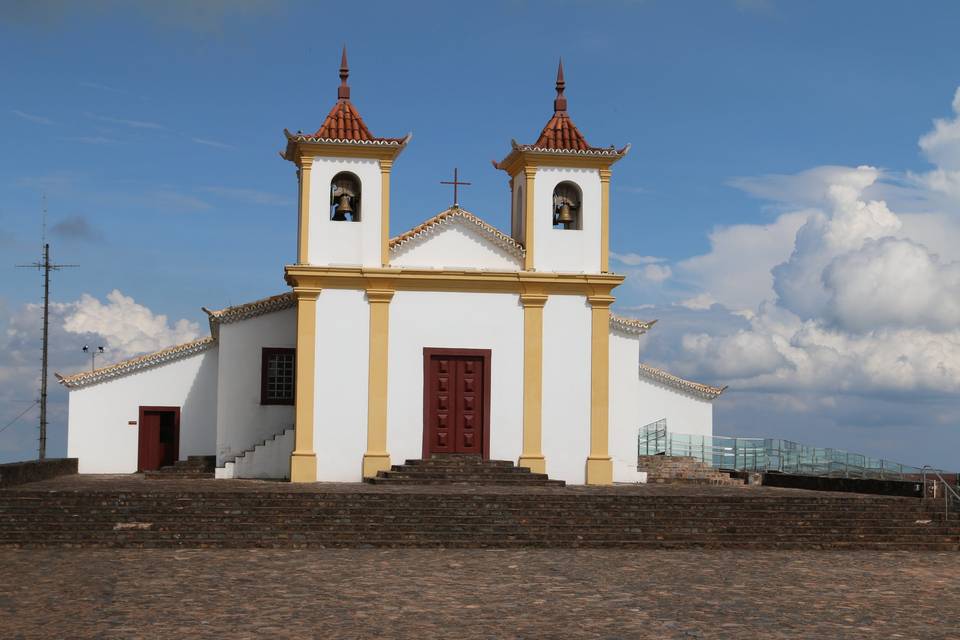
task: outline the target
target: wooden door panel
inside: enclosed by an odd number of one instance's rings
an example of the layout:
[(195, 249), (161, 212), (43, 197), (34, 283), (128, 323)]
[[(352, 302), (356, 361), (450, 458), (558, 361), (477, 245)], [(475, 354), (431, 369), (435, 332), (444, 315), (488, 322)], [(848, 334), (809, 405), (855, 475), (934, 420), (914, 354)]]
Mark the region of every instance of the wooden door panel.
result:
[(451, 378), (456, 373), (452, 369), (450, 360), (438, 358), (430, 362), (430, 373), (429, 380), (424, 382), (430, 386), (429, 396), (432, 400), (428, 428), (428, 434), (430, 450), (436, 452), (452, 452), (454, 443), (453, 424), (454, 399), (449, 392), (453, 386)]
[(140, 471), (159, 469), (159, 445), (160, 415), (155, 412), (144, 412), (139, 424), (138, 447), (138, 467)]
[(478, 370), (482, 368), (482, 359), (477, 357), (460, 357), (457, 364), (457, 381), (458, 385), (456, 398), (458, 403), (457, 420), (457, 453), (481, 454), (481, 440), (477, 426), (482, 423), (482, 418), (479, 414), (479, 402), (478, 393), (479, 389), (478, 378), (482, 380), (482, 376)]
[(425, 456), (435, 453), (461, 453), (482, 455), (486, 454), (487, 428), (486, 414), (489, 399), (485, 396), (487, 389), (487, 352), (476, 350), (441, 350), (427, 349), (425, 354), (424, 406), (425, 410), (424, 451)]
[(156, 470), (163, 466), (172, 464), (179, 458), (179, 433), (180, 411), (179, 407), (140, 407), (138, 430), (138, 471)]

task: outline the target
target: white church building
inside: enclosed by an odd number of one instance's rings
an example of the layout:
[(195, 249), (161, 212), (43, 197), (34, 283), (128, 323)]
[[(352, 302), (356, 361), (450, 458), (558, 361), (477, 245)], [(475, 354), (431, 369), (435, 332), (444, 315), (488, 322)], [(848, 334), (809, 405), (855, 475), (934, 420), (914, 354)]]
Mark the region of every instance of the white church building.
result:
[(448, 452), (509, 460), (574, 485), (637, 481), (637, 436), (641, 426), (666, 418), (673, 432), (712, 435), (713, 401), (724, 389), (682, 379), (640, 361), (640, 340), (653, 323), (612, 314), (615, 289), (625, 278), (609, 271), (611, 169), (630, 149), (591, 147), (569, 117), (560, 67), (553, 115), (534, 144), (516, 144), (496, 167), (508, 175), (512, 228), (504, 233), (456, 204), (404, 233), (390, 237), (391, 168), (411, 138), (374, 137), (351, 102), (345, 51), (337, 102), (315, 134), (288, 133), (284, 157), (298, 167), (299, 189), (297, 262), (284, 268), (288, 289), (276, 296), (220, 310), (208, 310), (210, 337), (60, 379), (69, 390), (68, 455), (79, 459), (80, 473), (129, 473), (154, 469), (194, 455), (216, 455), (218, 477), (287, 478), (295, 482), (333, 481), (356, 482), (404, 461)]

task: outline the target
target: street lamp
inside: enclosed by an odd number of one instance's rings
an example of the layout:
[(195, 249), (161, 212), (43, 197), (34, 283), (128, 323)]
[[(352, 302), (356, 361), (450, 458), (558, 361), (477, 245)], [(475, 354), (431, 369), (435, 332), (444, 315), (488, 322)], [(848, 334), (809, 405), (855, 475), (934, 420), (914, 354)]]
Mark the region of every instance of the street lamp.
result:
[(91, 371), (95, 371), (95, 359), (98, 354), (104, 354), (104, 346), (99, 346), (94, 349), (90, 348), (88, 345), (84, 345), (82, 349), (83, 353), (89, 353), (91, 357)]

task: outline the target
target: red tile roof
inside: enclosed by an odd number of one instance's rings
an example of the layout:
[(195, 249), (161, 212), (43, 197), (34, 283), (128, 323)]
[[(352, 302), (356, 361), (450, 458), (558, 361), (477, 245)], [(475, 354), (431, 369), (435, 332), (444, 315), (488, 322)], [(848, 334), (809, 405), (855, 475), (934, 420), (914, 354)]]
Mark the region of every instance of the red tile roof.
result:
[(567, 113), (567, 100), (564, 94), (565, 84), (561, 59), (558, 69), (556, 85), (557, 96), (554, 102), (554, 114), (542, 131), (537, 141), (531, 146), (535, 149), (562, 150), (571, 150), (584, 151), (592, 148), (586, 141)]
[(571, 119), (567, 110), (567, 99), (564, 94), (565, 87), (562, 60), (558, 68), (556, 87), (557, 94), (554, 103), (554, 112), (535, 143), (531, 144), (521, 144), (511, 141), (511, 152), (501, 162), (493, 161), (493, 166), (498, 169), (513, 171), (518, 155), (526, 152), (571, 155), (586, 157), (608, 158), (615, 162), (624, 156), (629, 150), (630, 144), (618, 150), (614, 147), (595, 147), (590, 145)]
[(535, 149), (562, 150), (587, 150), (592, 149), (566, 112), (554, 112), (554, 114), (542, 131), (538, 139), (531, 147)]
[(314, 135), (319, 138), (340, 140), (361, 141), (370, 141), (375, 139), (364, 122), (356, 109), (348, 99), (339, 99), (328, 114), (323, 124)]

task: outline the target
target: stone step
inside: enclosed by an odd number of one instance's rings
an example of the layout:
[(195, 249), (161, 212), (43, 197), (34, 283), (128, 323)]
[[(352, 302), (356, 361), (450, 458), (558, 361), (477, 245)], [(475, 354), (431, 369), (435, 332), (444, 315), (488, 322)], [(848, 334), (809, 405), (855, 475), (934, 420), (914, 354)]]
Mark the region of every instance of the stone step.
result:
[(476, 475), (436, 475), (432, 476), (425, 474), (414, 476), (392, 476), (365, 478), (363, 482), (376, 485), (400, 485), (419, 484), (434, 485), (463, 484), (467, 485), (476, 484), (499, 485), (552, 486), (564, 486), (564, 481), (533, 478), (493, 478)]
[(465, 465), (451, 465), (441, 464), (419, 465), (393, 465), (389, 471), (394, 471), (414, 473), (427, 472), (469, 473), (500, 474), (518, 474), (531, 473), (530, 469), (525, 467), (507, 466)]
[[(565, 505), (587, 509), (708, 509), (715, 510), (756, 509), (785, 512), (814, 509), (836, 509), (848, 511), (881, 509), (885, 512), (942, 512), (942, 505), (929, 505), (912, 498), (888, 498), (873, 500), (868, 498), (803, 500), (790, 499), (774, 500), (756, 497), (748, 492), (720, 499), (707, 497), (626, 496), (569, 494), (542, 489), (533, 493), (471, 493), (419, 491), (415, 493), (376, 493), (371, 488), (369, 493), (335, 494), (287, 493), (273, 492), (261, 494), (251, 492), (229, 493), (222, 492), (200, 493), (182, 493), (159, 490), (155, 493), (45, 493), (38, 495), (27, 495), (23, 492), (0, 492), (0, 508), (18, 506), (29, 507), (49, 505), (80, 505), (111, 502), (166, 505), (179, 503), (212, 506), (228, 506), (242, 504), (297, 508), (301, 505), (319, 504), (340, 505), (401, 505), (407, 503), (438, 504), (490, 503), (528, 508), (540, 505), (561, 506)], [(951, 517), (957, 519), (958, 513), (951, 513)]]
[(921, 538), (892, 539), (886, 538), (849, 538), (816, 536), (805, 539), (792, 537), (770, 538), (763, 540), (744, 540), (738, 536), (635, 538), (615, 535), (593, 538), (574, 535), (545, 538), (536, 534), (503, 536), (493, 539), (488, 535), (468, 536), (458, 532), (448, 536), (392, 535), (365, 535), (351, 532), (341, 536), (313, 536), (306, 533), (268, 537), (253, 535), (246, 539), (228, 534), (187, 536), (139, 531), (130, 535), (118, 535), (108, 539), (67, 536), (46, 541), (33, 540), (26, 542), (0, 540), (0, 547), (38, 548), (56, 546), (169, 548), (174, 547), (199, 548), (284, 548), (331, 547), (354, 548), (358, 547), (475, 548), (624, 548), (650, 549), (683, 548), (749, 549), (828, 549), (940, 551), (957, 551), (960, 547), (955, 539)]
[(447, 455), (449, 456), (434, 456), (430, 458), (422, 459), (406, 459), (404, 465), (428, 466), (433, 465), (481, 466), (512, 467), (514, 463), (508, 460), (497, 460), (489, 459), (485, 460), (477, 456)]
[(186, 532), (258, 530), (267, 531), (290, 531), (302, 529), (347, 529), (361, 527), (394, 531), (472, 530), (577, 531), (588, 533), (608, 531), (625, 531), (655, 535), (693, 532), (746, 535), (862, 534), (933, 535), (960, 536), (960, 527), (935, 524), (924, 525), (886, 522), (852, 523), (848, 522), (806, 523), (785, 527), (763, 528), (720, 521), (644, 522), (614, 521), (599, 523), (583, 520), (522, 518), (512, 519), (494, 519), (487, 517), (463, 518), (415, 518), (387, 519), (375, 517), (294, 518), (271, 520), (248, 515), (202, 520), (195, 518), (158, 518), (142, 514), (135, 518), (74, 519), (70, 521), (37, 519), (11, 521), (0, 527), (0, 534), (9, 535), (31, 531), (38, 535), (61, 531), (85, 533), (109, 532), (141, 524), (149, 528)]

